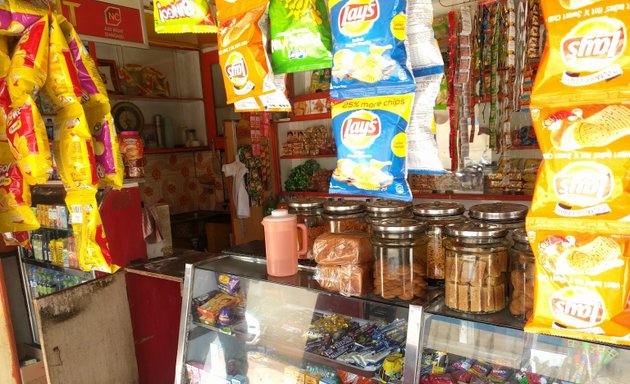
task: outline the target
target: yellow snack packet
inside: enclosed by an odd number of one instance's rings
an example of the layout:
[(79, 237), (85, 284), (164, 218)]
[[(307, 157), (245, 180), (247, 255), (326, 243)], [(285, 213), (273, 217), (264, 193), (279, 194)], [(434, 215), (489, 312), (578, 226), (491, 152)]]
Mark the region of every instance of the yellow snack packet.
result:
[(212, 13), (212, 4), (206, 0), (154, 0), (154, 24), (156, 33), (160, 34), (175, 33), (216, 33), (218, 29)]
[(4, 36), (0, 36), (0, 77), (5, 78), (7, 75), (10, 67), (11, 59), (9, 55), (8, 37)]
[(62, 30), (55, 16), (51, 15), (50, 20), (50, 39), (48, 65), (48, 74), (44, 88), (49, 99), (56, 105), (61, 108), (68, 104), (80, 102), (82, 93), (76, 69), (73, 62), (71, 53)]
[(117, 135), (112, 115), (106, 106), (100, 105), (92, 105), (85, 108), (87, 120), (93, 138), (94, 154), (97, 174), (99, 178), (99, 186), (104, 187), (111, 187), (117, 189), (122, 187), (124, 175), (124, 168)]
[(5, 141), (0, 141), (0, 232), (14, 232), (39, 229), (39, 224), (33, 212), (30, 207), (31, 203), (31, 198), (29, 186), (25, 183), (23, 174), (13, 157), (9, 148), (9, 144)]
[(49, 5), (48, 1), (40, 0), (5, 0), (0, 3), (0, 34), (5, 35), (20, 35), (30, 26), (44, 16), (49, 12)]
[(49, 27), (48, 16), (42, 18), (28, 28), (21, 37), (18, 42), (12, 57), (8, 77), (8, 85), (12, 103), (21, 105), (25, 96), (28, 95), (35, 96), (43, 86), (46, 80), (48, 69), (49, 37)]

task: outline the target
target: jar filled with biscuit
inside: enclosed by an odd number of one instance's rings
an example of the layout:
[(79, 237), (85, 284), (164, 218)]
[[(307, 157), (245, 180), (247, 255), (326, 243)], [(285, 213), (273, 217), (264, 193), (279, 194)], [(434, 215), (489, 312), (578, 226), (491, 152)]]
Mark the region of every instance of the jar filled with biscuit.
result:
[(413, 218), (412, 204), (410, 203), (392, 200), (381, 199), (372, 201), (366, 203), (366, 209), (368, 213), (368, 217), (367, 220), (369, 224), (388, 218)]
[(510, 302), (509, 309), (511, 314), (525, 320), (532, 314), (534, 301), (534, 287), (535, 265), (535, 259), (525, 230), (519, 229), (514, 231), (513, 236), (513, 244), (510, 250)]
[(297, 216), (298, 223), (306, 224), (307, 230), (307, 248), (308, 250), (306, 258), (313, 259), (313, 245), (316, 238), (327, 231), (327, 227), (325, 225), (322, 217), (323, 209), (323, 201), (319, 199), (308, 198), (304, 198), (288, 202), (289, 213)]
[(447, 225), (445, 229), (447, 237), (444, 241), (445, 253), (445, 305), (452, 309), (469, 313), (492, 313), (500, 311), (506, 307), (507, 288), (508, 250), (506, 238), (508, 230), (498, 225), (473, 222)]
[(508, 230), (507, 240), (511, 243), (512, 241), (512, 232), (517, 229), (525, 229), (525, 219), (528, 211), (528, 207), (522, 204), (514, 203), (497, 202), (495, 203), (487, 203), (474, 205), (469, 208), (469, 217), (474, 221), (491, 224), (496, 224), (500, 225)]
[(444, 231), (445, 226), (449, 224), (465, 222), (465, 218), (463, 215), (465, 209), (462, 204), (451, 202), (442, 202), (437, 201), (430, 203), (423, 203), (415, 205), (413, 210), (415, 218), (424, 222), (427, 224), (427, 235), (428, 239), (427, 250), (427, 277), (429, 285), (434, 286), (444, 286), (444, 273), (445, 253), (443, 245), (443, 240), (445, 236)]
[(324, 221), (330, 232), (335, 233), (351, 232), (356, 231), (368, 233), (368, 226), (366, 220), (367, 214), (365, 208), (365, 203), (360, 201), (348, 200), (326, 201), (323, 207), (324, 211), (323, 216)]
[(371, 241), (375, 259), (374, 276), (374, 293), (386, 299), (392, 299), (396, 298), (408, 301), (423, 295), (426, 289), (426, 256), (427, 238), (425, 233), (427, 225), (417, 220), (407, 218), (381, 219), (372, 225), (372, 232)]

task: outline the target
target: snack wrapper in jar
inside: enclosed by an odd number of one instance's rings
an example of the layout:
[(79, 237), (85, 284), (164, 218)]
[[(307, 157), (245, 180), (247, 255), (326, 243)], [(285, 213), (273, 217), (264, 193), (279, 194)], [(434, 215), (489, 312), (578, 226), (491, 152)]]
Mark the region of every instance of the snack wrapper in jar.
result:
[(46, 80), (48, 69), (49, 37), (49, 26), (48, 17), (46, 16), (41, 18), (27, 29), (19, 40), (15, 48), (11, 61), (8, 77), (8, 83), (9, 91), (13, 105), (21, 105), (26, 95), (35, 96), (43, 86)]
[(156, 33), (160, 34), (177, 33), (217, 33), (218, 29), (213, 15), (213, 11), (211, 2), (206, 0), (154, 0), (154, 25)]
[(409, 201), (413, 199), (406, 179), (407, 173), (406, 163), (407, 149), (406, 131), (413, 102), (413, 94), (407, 94), (338, 101), (332, 100), (332, 124), (337, 147), (337, 166), (332, 175), (329, 191), (332, 194), (355, 194)]
[(25, 182), (22, 172), (13, 157), (8, 143), (4, 141), (0, 141), (0, 232), (12, 232), (34, 230), (39, 228), (39, 224), (33, 212), (30, 207), (31, 201), (30, 188)]
[(266, 18), (269, 1), (261, 0), (234, 3), (224, 0), (218, 0), (217, 5), (217, 17), (219, 21), (219, 32), (218, 36), (219, 58), (226, 90), (227, 103), (234, 104), (236, 109), (240, 111), (290, 111), (290, 105), (283, 93), (279, 91), (274, 81), (274, 77), (270, 62), (266, 52), (266, 39), (267, 23)]
[(92, 139), (86, 118), (81, 106), (77, 104), (73, 104), (65, 107), (54, 117), (55, 131), (59, 132), (59, 139), (54, 144), (56, 164), (63, 183), (67, 188), (81, 187), (95, 187), (98, 183), (98, 178), (97, 174)]
[(46, 182), (52, 170), (52, 162), (49, 143), (44, 122), (38, 109), (34, 101), (30, 95), (26, 95), (23, 99), (23, 104), (15, 106), (11, 111), (7, 117), (7, 122), (6, 135), (12, 152), (14, 157), (17, 161), (27, 183), (32, 185)]
[(119, 267), (113, 265), (109, 249), (95, 196), (97, 190), (93, 188), (74, 188), (67, 191), (65, 201), (70, 213), (73, 231), (77, 248), (77, 252), (80, 268), (85, 271), (89, 271), (96, 270), (109, 273), (115, 272)]
[(113, 118), (110, 112), (105, 112), (106, 108), (103, 106), (91, 106), (85, 108), (86, 116), (92, 135), (97, 174), (99, 178), (99, 184), (102, 188), (108, 186), (117, 189), (122, 187), (124, 175), (124, 166), (114, 123)]
[(6, 232), (2, 233), (2, 237), (4, 242), (6, 246), (21, 246), (26, 248), (30, 250), (32, 249), (31, 245), (28, 231), (20, 231), (16, 232)]
[(82, 89), (82, 101), (85, 105), (98, 104), (110, 105), (106, 89), (97, 67), (92, 58), (83, 45), (78, 35), (69, 21), (62, 16), (57, 15), (57, 20), (60, 26), (70, 50), (77, 73), (79, 82)]
[(413, 77), (409, 68), (405, 44), (406, 36), (406, 0), (330, 0), (329, 5), (333, 37), (333, 62), (331, 92), (331, 97), (335, 99), (366, 97), (414, 92), (415, 87)]
[(287, 73), (332, 68), (332, 40), (327, 8), (324, 0), (271, 0), (270, 9), (271, 60), (275, 73)]
[(48, 3), (40, 0), (5, 0), (0, 5), (0, 34), (5, 35), (20, 35), (30, 26), (48, 13)]
[(73, 103), (80, 103), (82, 94), (81, 86), (79, 82), (77, 71), (73, 62), (72, 55), (67, 43), (63, 32), (55, 16), (51, 14), (50, 19), (50, 28), (48, 66), (48, 75), (44, 87), (49, 99), (60, 108)]

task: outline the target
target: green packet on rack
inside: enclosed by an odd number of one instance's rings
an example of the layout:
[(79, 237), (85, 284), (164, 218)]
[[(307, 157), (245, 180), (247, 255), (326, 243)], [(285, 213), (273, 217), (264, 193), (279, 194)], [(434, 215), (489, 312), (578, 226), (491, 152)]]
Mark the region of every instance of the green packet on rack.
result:
[(214, 15), (213, 5), (207, 0), (154, 0), (154, 24), (156, 33), (160, 34), (175, 33), (217, 33), (218, 29)]

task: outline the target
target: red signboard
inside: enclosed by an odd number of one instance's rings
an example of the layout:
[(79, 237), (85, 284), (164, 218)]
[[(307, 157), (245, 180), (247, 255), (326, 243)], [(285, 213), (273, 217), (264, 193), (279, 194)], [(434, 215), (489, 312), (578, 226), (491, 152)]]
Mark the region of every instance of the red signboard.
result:
[(107, 42), (126, 45), (147, 45), (145, 32), (143, 28), (144, 18), (142, 4), (140, 0), (60, 0), (63, 15), (73, 24), (78, 33), (88, 40)]

